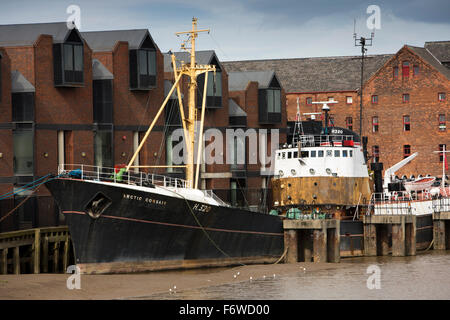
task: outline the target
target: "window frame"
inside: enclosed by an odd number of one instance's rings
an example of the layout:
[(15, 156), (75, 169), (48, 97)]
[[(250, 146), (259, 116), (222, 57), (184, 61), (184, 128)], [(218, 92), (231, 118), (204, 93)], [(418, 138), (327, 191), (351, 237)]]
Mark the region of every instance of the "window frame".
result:
[(399, 74), (399, 70), (398, 66), (394, 66), (393, 69), (393, 79), (398, 79)]
[[(306, 97), (306, 105), (311, 106), (312, 106), (312, 97)], [(310, 102), (307, 101), (311, 100), (310, 101)]]
[(412, 147), (411, 149), (411, 145), (403, 145), (403, 153), (404, 159), (408, 157), (412, 154), (411, 151)]
[[(440, 114), (438, 115), (439, 131), (446, 131), (446, 114)], [(443, 119), (440, 118), (444, 117), (443, 118)]]
[(410, 65), (409, 61), (403, 61), (402, 64), (402, 78), (404, 79), (409, 78), (410, 71), (409, 68), (410, 70)]
[(377, 163), (379, 162), (380, 150), (379, 146), (378, 145), (374, 145), (373, 147), (372, 145), (372, 161), (373, 163)]
[(444, 150), (444, 146), (445, 146), (445, 150), (448, 151), (447, 145), (445, 144), (439, 144), (439, 149), (440, 153), (438, 153), (439, 157), (439, 162), (443, 162), (444, 160), (444, 152), (441, 152)]
[(353, 121), (352, 117), (346, 117), (346, 125), (349, 130), (353, 130)]
[(374, 104), (378, 104), (378, 95), (372, 95), (371, 98), (371, 103)]
[[(413, 77), (415, 77), (419, 76), (420, 72), (420, 70), (419, 65), (413, 65)], [(417, 69), (417, 73), (416, 71)]]
[[(348, 105), (352, 105), (353, 101), (353, 97), (351, 96), (346, 96), (346, 104)], [(349, 101), (350, 98), (350, 103)]]
[[(446, 99), (446, 93), (444, 92), (439, 92), (438, 95), (438, 101), (440, 102), (444, 102)], [(442, 94), (442, 98), (441, 96)]]
[(372, 119), (372, 133), (380, 132), (379, 131), (379, 120), (378, 116), (373, 116)]
[(411, 131), (411, 120), (409, 115), (404, 115), (403, 118), (403, 131)]
[(403, 94), (402, 95), (402, 103), (409, 103), (410, 101), (410, 97), (409, 93), (405, 93)]

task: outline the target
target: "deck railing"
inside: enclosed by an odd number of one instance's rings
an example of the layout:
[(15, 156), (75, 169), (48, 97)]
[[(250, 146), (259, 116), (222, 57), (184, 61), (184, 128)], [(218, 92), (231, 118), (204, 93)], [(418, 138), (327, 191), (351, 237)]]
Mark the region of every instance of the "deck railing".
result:
[(302, 135), (299, 137), (299, 141), (302, 147), (308, 147), (331, 146), (335, 146), (336, 142), (340, 146), (345, 146), (343, 141), (350, 141), (354, 142), (354, 135)]
[(150, 173), (129, 171), (122, 174), (119, 173), (120, 168), (113, 168), (80, 164), (64, 164), (58, 166), (58, 173), (61, 175), (67, 175), (84, 180), (115, 182), (125, 183), (131, 185), (143, 186), (156, 185), (168, 188), (190, 188), (191, 184), (186, 180), (163, 175)]

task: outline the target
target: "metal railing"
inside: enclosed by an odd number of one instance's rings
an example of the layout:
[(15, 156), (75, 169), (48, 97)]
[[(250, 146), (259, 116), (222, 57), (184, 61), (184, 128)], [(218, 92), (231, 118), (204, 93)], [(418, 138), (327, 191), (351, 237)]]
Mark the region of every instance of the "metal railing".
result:
[(302, 147), (312, 147), (325, 146), (333, 146), (335, 142), (343, 143), (343, 141), (354, 141), (354, 139), (353, 135), (301, 135), (299, 138), (299, 142), (300, 142)]
[(410, 194), (406, 192), (401, 191), (396, 193), (396, 195), (387, 195), (383, 193), (372, 193), (371, 198), (369, 205), (366, 215), (412, 215), (411, 204), (412, 198)]
[(450, 212), (450, 197), (441, 197), (443, 198), (433, 199), (433, 211), (436, 212)]
[(183, 179), (150, 173), (129, 171), (121, 174), (119, 172), (120, 168), (113, 168), (96, 166), (79, 164), (64, 164), (58, 166), (58, 171), (59, 175), (66, 175), (84, 180), (102, 181), (106, 182), (123, 183), (131, 185), (142, 186), (156, 185), (168, 188), (192, 188), (191, 183)]

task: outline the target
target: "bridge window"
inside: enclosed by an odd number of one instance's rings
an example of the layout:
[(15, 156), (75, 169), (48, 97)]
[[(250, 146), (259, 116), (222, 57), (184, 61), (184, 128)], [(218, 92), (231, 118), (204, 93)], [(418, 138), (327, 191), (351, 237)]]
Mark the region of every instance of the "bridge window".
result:
[(306, 158), (309, 157), (309, 151), (301, 151), (301, 156), (302, 158)]
[(292, 152), (287, 152), (287, 158), (290, 159), (292, 158)]
[(340, 150), (335, 150), (334, 153), (334, 157), (340, 157)]
[(293, 158), (298, 158), (298, 151), (294, 151), (293, 154)]
[(318, 157), (324, 157), (324, 151), (323, 150), (319, 150), (318, 153)]
[(316, 150), (312, 150), (310, 153), (310, 157), (316, 157)]
[(347, 150), (343, 150), (342, 153), (342, 157), (348, 157), (348, 151)]

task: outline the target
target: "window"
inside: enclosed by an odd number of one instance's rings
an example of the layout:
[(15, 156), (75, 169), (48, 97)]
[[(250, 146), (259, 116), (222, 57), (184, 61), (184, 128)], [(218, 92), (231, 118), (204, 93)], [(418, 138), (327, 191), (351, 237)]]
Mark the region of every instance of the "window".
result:
[(316, 157), (316, 150), (311, 150), (310, 155), (310, 157)]
[(79, 86), (84, 84), (84, 49), (83, 42), (77, 30), (78, 29), (72, 29), (66, 39), (66, 42), (53, 44), (53, 58), (54, 84), (61, 87), (68, 86)]
[(349, 130), (353, 130), (353, 124), (352, 117), (347, 117), (346, 120), (346, 125)]
[(307, 97), (306, 100), (306, 104), (308, 105), (312, 105), (312, 98), (311, 97)]
[(324, 151), (323, 150), (319, 150), (318, 153), (318, 157), (324, 157)]
[(352, 104), (352, 96), (347, 96), (346, 99), (346, 103), (348, 104)]
[[(209, 72), (208, 75), (207, 93), (206, 102), (206, 108), (218, 108), (222, 107), (222, 72), (217, 70), (214, 77), (214, 72)], [(198, 78), (198, 88), (197, 107), (201, 108), (203, 101), (204, 84), (205, 78), (205, 74), (201, 74)], [(218, 66), (215, 67), (218, 69)]]
[(294, 151), (293, 154), (293, 158), (298, 158), (298, 151)]
[(94, 160), (95, 166), (104, 167), (113, 167), (114, 163), (113, 158), (113, 136), (112, 125), (110, 130), (99, 130), (94, 132)]
[(403, 61), (402, 68), (402, 77), (404, 78), (408, 78), (409, 76), (409, 62), (405, 61), (404, 63)]
[(34, 169), (34, 143), (33, 145), (34, 136), (31, 124), (25, 124), (17, 127), (17, 129), (13, 130), (13, 165), (14, 175), (33, 175)]
[(156, 87), (157, 69), (156, 53), (157, 49), (149, 34), (144, 38), (142, 44), (138, 49), (129, 49), (129, 67), (130, 89), (133, 90), (149, 90)]
[(335, 125), (334, 117), (335, 116), (331, 115), (329, 117), (329, 125), (330, 127), (334, 127)]
[(281, 123), (281, 89), (277, 88), (271, 88), (269, 89), (259, 89), (259, 95), (258, 99), (259, 107), (259, 123)]
[(333, 96), (329, 96), (328, 99), (328, 101), (334, 101), (334, 97)]
[(326, 156), (328, 157), (332, 157), (332, 150), (326, 150)]
[(94, 123), (113, 123), (113, 80), (93, 80), (93, 109), (94, 107), (93, 117)]
[(446, 131), (446, 115), (444, 114), (439, 114), (439, 131)]
[(378, 117), (376, 116), (374, 117), (372, 117), (372, 132), (378, 132), (379, 130), (379, 124)]
[(419, 67), (418, 65), (414, 65), (413, 68), (413, 76), (418, 76), (419, 74)]
[(349, 151), (350, 157), (353, 157), (353, 151), (351, 150)]
[(33, 122), (34, 120), (35, 92), (21, 92), (19, 93), (12, 93), (12, 122)]
[(378, 95), (372, 95), (372, 100), (371, 98), (372, 104), (377, 104), (378, 102)]
[(301, 158), (308, 158), (309, 156), (309, 151), (301, 151)]
[(342, 157), (348, 157), (348, 151), (347, 150), (343, 150), (342, 153)]
[(138, 68), (139, 70), (139, 82), (141, 88), (153, 88), (156, 84), (156, 54), (155, 50), (143, 49), (138, 50), (139, 60)]
[(441, 102), (445, 101), (446, 97), (446, 94), (444, 93), (438, 93), (438, 100)]
[(404, 103), (408, 103), (410, 100), (410, 98), (409, 94), (403, 94), (402, 98), (402, 102)]
[(288, 152), (287, 154), (287, 158), (290, 159), (292, 158), (292, 152)]
[[(439, 144), (439, 151), (444, 151), (445, 148), (445, 151), (448, 151), (447, 147), (446, 149), (446, 144)], [(445, 153), (441, 152), (439, 154), (439, 161), (442, 162), (443, 162), (444, 158), (444, 154)]]
[(373, 158), (372, 159), (374, 160), (371, 160), (375, 163), (379, 162), (379, 146), (376, 145), (372, 147), (372, 154)]
[(65, 81), (71, 83), (79, 83), (83, 82), (83, 48), (82, 44), (63, 44), (64, 62), (64, 73)]
[(403, 154), (404, 158), (406, 158), (410, 156), (411, 154), (411, 146), (409, 145), (404, 145), (403, 148)]
[(409, 115), (405, 115), (404, 117), (403, 115), (403, 130), (406, 131), (410, 131), (410, 117)]
[(334, 157), (340, 157), (340, 150), (334, 150)]
[(394, 79), (398, 78), (398, 67), (393, 67), (393, 77)]

